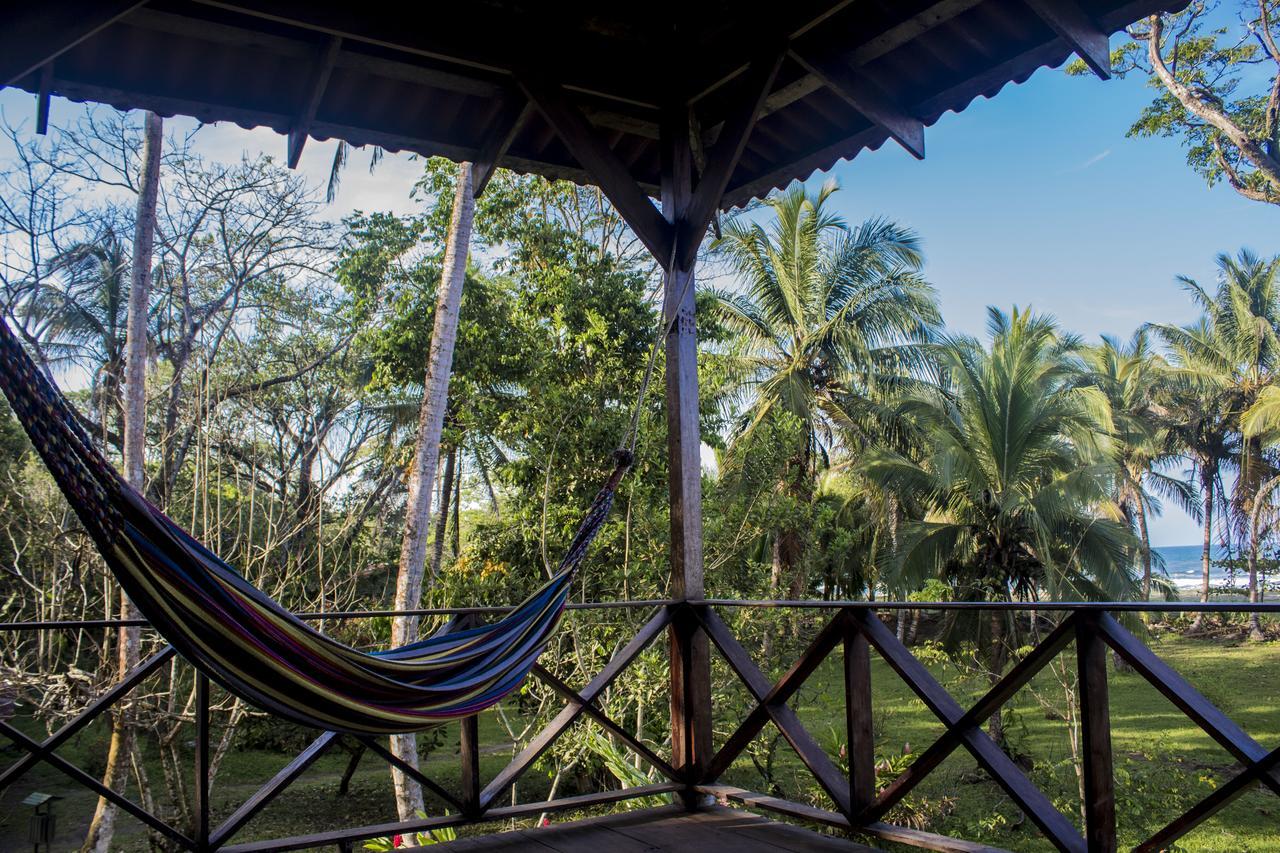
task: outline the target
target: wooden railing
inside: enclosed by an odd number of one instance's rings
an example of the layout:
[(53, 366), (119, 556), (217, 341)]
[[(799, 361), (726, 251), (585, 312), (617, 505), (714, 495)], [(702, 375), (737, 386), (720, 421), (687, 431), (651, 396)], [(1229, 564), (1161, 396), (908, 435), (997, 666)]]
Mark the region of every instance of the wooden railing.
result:
[[(955, 751), (964, 748), (1059, 851), (1108, 851), (1117, 849), (1116, 798), (1109, 713), (1107, 650), (1112, 650), (1237, 760), (1242, 770), (1135, 848), (1141, 851), (1159, 851), (1192, 830), (1258, 783), (1280, 795), (1280, 748), (1264, 748), (1118, 622), (1114, 614), (1124, 611), (1246, 613), (1280, 613), (1278, 604), (1038, 603), (1034, 605), (955, 602), (777, 602), (711, 600), (623, 602), (573, 605), (574, 609), (639, 608), (652, 612), (636, 633), (586, 685), (576, 689), (540, 665), (533, 674), (566, 701), (563, 709), (487, 783), (481, 777), (477, 718), (464, 719), (460, 727), (460, 792), (455, 793), (402, 761), (376, 738), (357, 738), (364, 747), (419, 782), (452, 812), (409, 821), (366, 825), (263, 841), (235, 842), (235, 835), (333, 746), (340, 735), (323, 733), (215, 827), (210, 821), (208, 779), (210, 741), (208, 680), (195, 674), (195, 831), (180, 829), (59, 756), (57, 750), (174, 657), (173, 648), (164, 646), (50, 736), (36, 741), (9, 722), (0, 722), (0, 732), (27, 753), (0, 773), (1, 791), (42, 761), (88, 790), (106, 798), (182, 848), (195, 851), (268, 851), (333, 846), (346, 851), (363, 839), (592, 807), (661, 794), (678, 794), (693, 809), (707, 797), (901, 843), (939, 850), (974, 850), (990, 848), (886, 823), (884, 817)], [(674, 657), (705, 637), (745, 686), (754, 704), (718, 748), (669, 760), (607, 715), (598, 701), (645, 649), (665, 634)], [(1059, 613), (1060, 622), (971, 707), (964, 708), (878, 617), (885, 610), (967, 610)], [(1085, 796), (1083, 833), (983, 730), (984, 723), (1048, 664), (1074, 644), (1078, 678)], [(499, 804), (515, 784), (579, 718), (590, 718), (650, 764), (665, 781), (657, 784), (512, 805)], [(877, 790), (872, 719), (871, 653), (876, 652), (946, 728), (895, 780)], [(751, 742), (770, 724), (777, 728), (833, 806), (823, 809), (720, 784), (722, 778)], [(820, 625), (806, 648), (778, 680), (769, 679), (743, 646), (721, 613), (746, 607), (821, 611)], [(836, 648), (842, 649), (849, 772), (842, 771), (802, 724), (789, 702)], [(688, 704), (678, 689), (672, 699), (672, 743), (678, 727), (710, 729), (711, 703)], [(46, 631), (120, 627), (122, 620), (0, 623), (0, 631)], [(420, 615), (448, 614), (463, 621), (504, 613), (500, 607), (413, 611)], [(340, 620), (397, 615), (394, 611), (309, 614), (313, 619)]]

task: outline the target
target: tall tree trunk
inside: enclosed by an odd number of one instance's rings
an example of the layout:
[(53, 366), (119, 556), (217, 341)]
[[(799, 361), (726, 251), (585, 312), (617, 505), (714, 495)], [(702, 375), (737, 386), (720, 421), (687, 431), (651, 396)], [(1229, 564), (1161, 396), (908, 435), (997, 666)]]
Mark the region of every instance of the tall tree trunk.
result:
[[(989, 673), (988, 672), (989, 683), (993, 686), (998, 683), (1001, 677), (1006, 658), (1005, 639), (1005, 617), (1003, 611), (993, 609), (990, 613), (990, 647), (987, 654)], [(998, 744), (1004, 745), (1004, 731), (1001, 707), (995, 710), (988, 721), (988, 734)]]
[(453, 557), (455, 561), (462, 552), (462, 468), (460, 464), (457, 474), (453, 477), (453, 542), (451, 542)]
[[(1248, 557), (1249, 599), (1251, 604), (1256, 604), (1260, 600), (1258, 581), (1258, 562), (1260, 547), (1260, 531), (1261, 513), (1270, 494), (1280, 483), (1280, 476), (1275, 476), (1262, 485), (1255, 495), (1250, 516), (1250, 545)], [(1251, 640), (1260, 641), (1265, 639), (1265, 635), (1261, 628), (1259, 614), (1255, 611), (1249, 614), (1249, 635)]]
[[(1206, 604), (1209, 600), (1212, 538), (1212, 519), (1214, 499), (1214, 478), (1212, 468), (1209, 464), (1201, 463), (1201, 478), (1203, 509), (1203, 530), (1201, 563), (1202, 571), (1200, 601)], [(1193, 633), (1199, 631), (1204, 627), (1205, 613), (1197, 613), (1190, 628)]]
[(434, 581), (438, 577), (441, 567), (445, 540), (447, 532), (457, 454), (457, 447), (451, 447), (446, 457), (440, 493), (441, 497), (441, 505), (437, 513), (430, 567), (430, 578)]
[(1150, 601), (1152, 577), (1152, 563), (1147, 519), (1141, 489), (1138, 488), (1134, 505), (1134, 511), (1139, 531), (1142, 563), (1143, 568), (1142, 589), (1142, 597), (1144, 601)]
[[(394, 608), (400, 610), (416, 609), (419, 605), (426, 562), (434, 476), (439, 458), (439, 445), (447, 403), (448, 390), (475, 205), (472, 187), (472, 165), (465, 162), (459, 165), (456, 191), (440, 285), (412, 467), (409, 476), (405, 528), (398, 569)], [(399, 816), (407, 820), (424, 808), (420, 785), (395, 768), (392, 773)], [(392, 626), (392, 644), (401, 645), (417, 640), (419, 621), (416, 616), (395, 617)], [(391, 750), (402, 760), (414, 767), (418, 765), (416, 737), (412, 734), (391, 736)]]
[[(146, 116), (140, 169), (127, 322), (123, 443), (125, 478), (134, 488), (141, 490), (144, 484), (146, 394), (147, 324), (159, 176), (163, 139), (163, 121), (157, 114), (148, 112)], [(103, 782), (109, 788), (120, 790), (127, 779), (133, 736), (129, 699), (124, 699), (115, 711)], [(82, 850), (106, 853), (113, 841), (117, 807), (100, 797), (83, 845)], [(136, 627), (119, 629), (118, 667), (122, 678), (139, 663), (141, 629)], [(138, 618), (136, 609), (122, 591), (119, 611), (122, 619)]]
[(912, 615), (906, 641), (910, 646), (915, 644), (918, 633), (923, 611), (920, 609), (911, 610)]
[(461, 551), (460, 516), (462, 472), (460, 466), (456, 472), (453, 484), (452, 515), (452, 526), (451, 557), (456, 560), (460, 555)]

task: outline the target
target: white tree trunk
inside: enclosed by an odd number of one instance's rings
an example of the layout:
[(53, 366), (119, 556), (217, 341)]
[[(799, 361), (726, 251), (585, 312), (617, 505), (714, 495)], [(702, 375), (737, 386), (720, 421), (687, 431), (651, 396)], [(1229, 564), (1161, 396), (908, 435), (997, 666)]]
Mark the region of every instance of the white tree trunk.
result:
[[(398, 610), (414, 609), (419, 606), (426, 563), (434, 481), (444, 418), (474, 211), (471, 163), (459, 164), (457, 186), (438, 296), (413, 461), (409, 476), (405, 528), (399, 563), (394, 608)], [(400, 819), (410, 819), (423, 808), (421, 788), (415, 781), (393, 768), (392, 775)], [(419, 620), (416, 616), (394, 618), (392, 626), (392, 644), (398, 646), (417, 640)], [(391, 736), (391, 749), (401, 759), (414, 767), (418, 766), (415, 735)]]
[[(139, 177), (127, 326), (124, 401), (123, 446), (125, 478), (134, 488), (142, 490), (144, 483), (147, 334), (147, 323), (160, 165), (163, 140), (163, 121), (157, 114), (148, 112), (146, 116)], [(114, 720), (103, 784), (117, 791), (123, 786), (127, 776), (133, 733), (129, 718), (129, 703), (127, 699), (119, 705)], [(112, 845), (117, 807), (100, 797), (83, 846), (83, 850), (105, 853)], [(119, 639), (119, 669), (122, 677), (138, 664), (140, 656), (140, 628), (121, 628)], [(122, 619), (138, 618), (137, 610), (122, 591), (120, 613)]]

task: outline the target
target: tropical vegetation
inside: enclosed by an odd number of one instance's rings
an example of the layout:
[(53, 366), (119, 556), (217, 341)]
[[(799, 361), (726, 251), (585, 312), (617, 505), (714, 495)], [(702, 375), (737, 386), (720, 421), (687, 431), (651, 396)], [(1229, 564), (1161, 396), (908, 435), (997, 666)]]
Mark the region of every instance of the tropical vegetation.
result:
[[(416, 213), (356, 212), (335, 222), (316, 189), (266, 156), (229, 165), (205, 160), (183, 138), (165, 141), (152, 214), (133, 181), (144, 128), (102, 110), (38, 143), (12, 131), (13, 160), (0, 175), (0, 313), (74, 399), (84, 426), (122, 463), (129, 436), (141, 436), (146, 494), (241, 569), (252, 582), (298, 611), (511, 604), (536, 587), (554, 565), (636, 413), (636, 461), (574, 593), (585, 601), (666, 598), (669, 514), (662, 384), (642, 382), (659, 324), (659, 272), (598, 190), (499, 171), (473, 210), (458, 210), (470, 172), (435, 159), (423, 164)], [(698, 292), (706, 580), (711, 597), (1020, 601), (1145, 599), (1176, 595), (1151, 544), (1149, 524), (1170, 502), (1198, 518), (1203, 530), (1201, 601), (1222, 594), (1263, 598), (1280, 543), (1280, 260), (1244, 251), (1219, 257), (1217, 282), (1181, 281), (1198, 318), (1187, 324), (1145, 324), (1126, 339), (1083, 340), (1034, 307), (992, 306), (983, 338), (947, 329), (919, 236), (906, 224), (876, 218), (850, 223), (837, 214), (837, 186), (797, 186), (724, 221), (704, 260), (727, 274)], [(99, 619), (118, 612), (119, 592), (7, 409), (0, 422), (0, 621)], [(0, 633), (0, 705), (32, 733), (57, 727), (116, 676), (124, 646), (114, 634), (88, 629), (51, 634)], [(186, 777), (192, 675), (177, 666), (118, 718), (109, 762), (92, 773), (130, 787), (181, 826), (197, 821)], [(947, 683), (974, 692), (999, 679), (1051, 621), (999, 612), (941, 618), (923, 606), (887, 617)], [(577, 727), (548, 750), (527, 788), (547, 797), (599, 785), (640, 785), (650, 778), (640, 758), (591, 727)], [(543, 661), (565, 683), (583, 684), (634, 634), (640, 614), (623, 609), (575, 614)], [(668, 682), (662, 652), (651, 648), (598, 702), (639, 739), (664, 746)], [(217, 695), (213, 766), (234, 775), (239, 752), (274, 755), (301, 748), (300, 734), (228, 695)], [(553, 691), (533, 681), (483, 722), (505, 748), (517, 749), (562, 706)], [(741, 614), (735, 628), (775, 667), (807, 643), (814, 621)], [(380, 647), (438, 627), (434, 621), (378, 618), (327, 620), (325, 629), (346, 642)], [(1221, 617), (1158, 626), (1197, 637), (1268, 640), (1276, 630), (1267, 620)], [(1042, 715), (1077, 721), (1073, 672), (1034, 686)], [(749, 768), (779, 792), (800, 795), (775, 759), (777, 741), (753, 743)], [(990, 733), (1014, 754), (1028, 739), (1021, 699), (990, 719)], [(397, 742), (406, 760), (429, 762), (447, 740), (440, 731)], [(350, 746), (333, 774), (342, 793), (361, 781), (363, 747)], [(144, 343), (145, 408), (131, 409), (130, 351)], [(1247, 584), (1222, 590), (1210, 583), (1214, 561), (1247, 567)], [(399, 775), (395, 806), (407, 817), (424, 807), (415, 782)], [(714, 705), (728, 726), (745, 701), (718, 678)], [(949, 819), (931, 793), (908, 804), (921, 826)], [(154, 253), (141, 277), (135, 226), (153, 217)], [(97, 820), (88, 848), (112, 846), (111, 818)], [(898, 742), (883, 758), (886, 776), (912, 752)], [(150, 650), (158, 639), (143, 635), (129, 653)], [(976, 834), (1005, 843), (1000, 826)], [(164, 849), (162, 837), (128, 840)]]

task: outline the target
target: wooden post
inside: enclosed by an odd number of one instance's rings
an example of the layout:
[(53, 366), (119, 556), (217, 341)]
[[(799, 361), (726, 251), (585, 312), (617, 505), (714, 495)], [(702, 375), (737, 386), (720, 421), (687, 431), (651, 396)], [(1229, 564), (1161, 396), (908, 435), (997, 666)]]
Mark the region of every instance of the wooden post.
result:
[[(677, 601), (695, 600), (704, 597), (701, 501), (701, 473), (694, 278), (693, 261), (682, 267), (670, 259), (658, 258), (664, 266), (664, 316), (669, 326), (665, 344), (671, 548), (671, 597)], [(709, 643), (692, 610), (677, 613), (670, 632), (672, 764), (687, 784), (698, 783), (711, 755), (711, 711)], [(662, 156), (662, 211), (674, 234), (679, 234), (692, 197), (692, 155), (687, 112), (678, 107), (664, 120), (661, 132)], [(673, 246), (673, 257), (680, 257), (679, 248)]]
[(466, 816), (472, 818), (478, 818), (481, 813), (481, 793), (479, 755), (478, 719), (475, 714), (460, 719), (460, 745), (462, 802)]
[(870, 647), (866, 638), (858, 629), (854, 619), (845, 619), (844, 652), (846, 704), (847, 742), (849, 770), (849, 796), (851, 821), (861, 812), (873, 804), (876, 798), (875, 760), (872, 709)]
[(1082, 742), (1087, 847), (1090, 853), (1113, 853), (1117, 848), (1114, 779), (1110, 730), (1107, 670), (1107, 648), (1095, 614), (1081, 614), (1076, 631)]
[(198, 671), (195, 677), (195, 721), (196, 725), (194, 781), (194, 794), (196, 814), (195, 839), (198, 851), (210, 850), (209, 840), (210, 832), (209, 820), (210, 812), (209, 792), (210, 742), (210, 719), (209, 678)]

